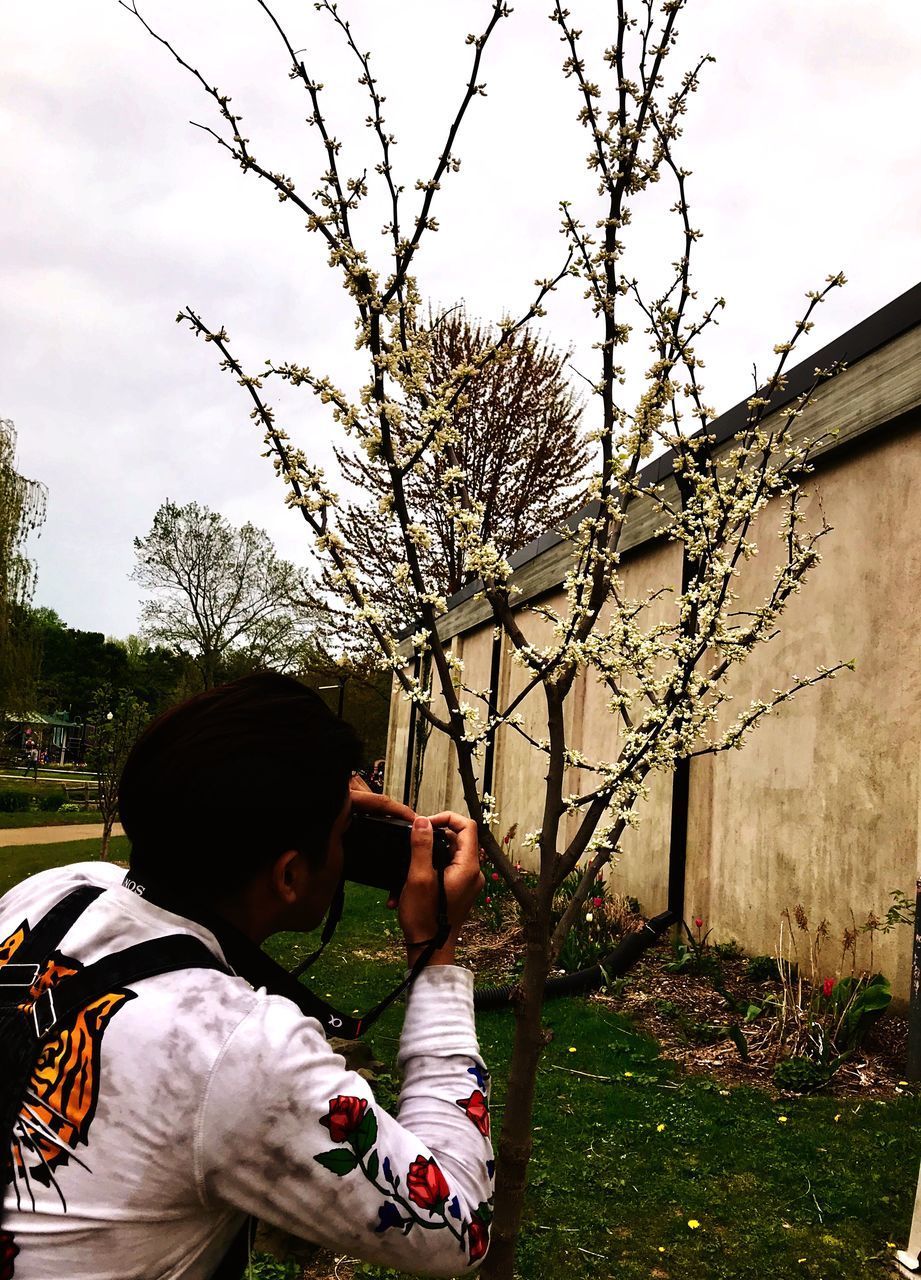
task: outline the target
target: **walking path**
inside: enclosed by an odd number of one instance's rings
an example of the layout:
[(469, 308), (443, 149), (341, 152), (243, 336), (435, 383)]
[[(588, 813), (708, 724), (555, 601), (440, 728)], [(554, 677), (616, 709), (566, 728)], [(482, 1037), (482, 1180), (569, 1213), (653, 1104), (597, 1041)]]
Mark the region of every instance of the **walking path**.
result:
[[(102, 832), (102, 823), (95, 823), (0, 829), (0, 847), (21, 846), (39, 844), (61, 843), (99, 837)], [(112, 837), (124, 835), (121, 824), (116, 823), (112, 830)]]
[(86, 770), (63, 770), (45, 771), (40, 766), (37, 778), (32, 777), (32, 769), (24, 769), (20, 767), (0, 772), (0, 779), (14, 781), (31, 781), (41, 783), (57, 784), (75, 782), (79, 783), (88, 782), (94, 785), (98, 782), (98, 776), (94, 771)]

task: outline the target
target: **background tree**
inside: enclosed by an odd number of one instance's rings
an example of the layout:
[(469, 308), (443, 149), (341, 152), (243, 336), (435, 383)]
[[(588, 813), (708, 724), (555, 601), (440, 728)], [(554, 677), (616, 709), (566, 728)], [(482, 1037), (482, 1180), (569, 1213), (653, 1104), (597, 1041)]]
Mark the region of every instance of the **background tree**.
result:
[(188, 657), (162, 645), (151, 645), (142, 637), (132, 634), (124, 639), (110, 638), (107, 643), (116, 645), (125, 654), (126, 674), (125, 686), (142, 702), (147, 706), (151, 714), (156, 714), (188, 696), (198, 688), (197, 671)]
[(339, 714), (354, 725), (362, 740), (365, 764), (372, 764), (375, 759), (386, 757), (392, 677), (388, 669), (382, 667), (378, 654), (351, 653), (338, 647), (334, 652), (323, 648), (314, 640), (304, 647), (296, 675), (305, 685), (319, 692), (331, 709)]
[(116, 690), (105, 684), (97, 690), (92, 703), (87, 728), (87, 764), (98, 774), (99, 804), (103, 824), (100, 851), (101, 859), (107, 859), (112, 829), (118, 815), (118, 787), (123, 767), (148, 718), (147, 708), (126, 689)]
[[(305, 97), (322, 173), (303, 194), (277, 163), (258, 160), (235, 104), (159, 36), (215, 103), (219, 119), (207, 131), (246, 173), (255, 174), (322, 239), (352, 301), (368, 374), (351, 394), (302, 365), (269, 363), (248, 375), (222, 327), (212, 327), (190, 306), (179, 316), (219, 352), (223, 367), (242, 385), (280, 477), (331, 566), (330, 580), (363, 621), (421, 718), (450, 740), (466, 804), (488, 856), (520, 906), (525, 940), (524, 968), (516, 991), (514, 1044), (498, 1146), (497, 1195), (485, 1276), (511, 1280), (531, 1148), (531, 1119), (538, 1064), (546, 1040), (541, 1018), (545, 982), (575, 917), (628, 825), (636, 825), (648, 776), (691, 756), (741, 746), (758, 721), (799, 691), (838, 673), (841, 662), (800, 677), (777, 672), (763, 694), (734, 714), (729, 678), (754, 649), (775, 639), (783, 609), (817, 563), (827, 525), (808, 521), (803, 496), (814, 457), (829, 437), (802, 432), (814, 389), (835, 370), (817, 369), (814, 384), (769, 416), (785, 389), (789, 354), (812, 325), (814, 309), (844, 278), (836, 274), (809, 296), (765, 383), (754, 391), (736, 437), (721, 451), (714, 444), (696, 347), (723, 301), (701, 306), (691, 285), (690, 256), (699, 233), (690, 220), (687, 172), (674, 157), (683, 117), (707, 57), (672, 73), (677, 19), (689, 0), (616, 1), (609, 40), (590, 69), (568, 11), (555, 2), (552, 11), (589, 145), (590, 184), (581, 218), (571, 204), (561, 205), (568, 255), (555, 273), (538, 280), (532, 304), (500, 324), (490, 353), (440, 380), (433, 374), (432, 329), (420, 319), (420, 288), (413, 274), (419, 244), (437, 227), (432, 210), (438, 191), (457, 169), (456, 140), (471, 102), (482, 92), (482, 62), (494, 30), (512, 11), (497, 0), (481, 33), (470, 35), (471, 74), (442, 151), (428, 175), (409, 188), (394, 175), (391, 135), (368, 56), (333, 0), (315, 6), (336, 26), (353, 55), (369, 101), (368, 124), (379, 146), (376, 170), (389, 211), (385, 240), (360, 238), (358, 213), (368, 193), (367, 169), (351, 160), (326, 120), (321, 73), (303, 58), (309, 39), (291, 39), (262, 0), (291, 79)], [(484, 506), (467, 485), (453, 412), (486, 367), (542, 310), (549, 294), (569, 275), (577, 276), (598, 328), (589, 422), (598, 453), (588, 506), (569, 535), (572, 555), (562, 608), (537, 602), (519, 608), (508, 559), (484, 530)], [(404, 548), (393, 577), (411, 608), (412, 635), (403, 649), (387, 615), (362, 590), (362, 569), (338, 519), (336, 498), (323, 473), (279, 424), (264, 387), (272, 377), (312, 390), (353, 437), (388, 488), (386, 507)], [(438, 629), (446, 601), (428, 578), (424, 558), (432, 537), (413, 517), (411, 487), (431, 456), (443, 456), (441, 500), (463, 554), (463, 573), (476, 576), (503, 646), (522, 674), (509, 701), (465, 681), (464, 664)], [(525, 884), (494, 834), (495, 800), (480, 787), (478, 761), (498, 731), (520, 734), (534, 751), (533, 785), (542, 789), (542, 821), (522, 841), (540, 868), (536, 887)], [(679, 589), (667, 581), (633, 597), (620, 573), (619, 544), (632, 503), (651, 505), (660, 536), (681, 546), (684, 571)], [(675, 244), (663, 235), (658, 277), (645, 288), (627, 268), (631, 237), (641, 213), (661, 222), (662, 196), (644, 207), (643, 196), (661, 180), (672, 186)], [(566, 705), (580, 678), (600, 680), (609, 692), (610, 748), (602, 759), (568, 735)], [(748, 575), (760, 545), (779, 549), (767, 599)], [(672, 478), (661, 485), (642, 485), (642, 460), (669, 449)], [(627, 377), (628, 348), (638, 331), (651, 349), (644, 374)], [(434, 690), (417, 678), (409, 658), (427, 655), (433, 665)], [(575, 888), (558, 918), (553, 901), (574, 871)]]
[(46, 491), (41, 483), (25, 478), (16, 468), (16, 430), (12, 421), (0, 419), (0, 719), (11, 713), (29, 710), (33, 698), (36, 658), (34, 637), (28, 624), (28, 607), (34, 589), (36, 572), (35, 565), (25, 553), (25, 541), (45, 521)]
[(181, 507), (168, 501), (158, 509), (148, 535), (134, 540), (137, 562), (132, 578), (155, 596), (142, 607), (142, 631), (145, 638), (191, 656), (206, 689), (225, 676), (264, 666), (283, 671), (296, 667), (300, 648), (308, 633), (309, 619), (290, 602), (302, 595), (300, 575), (293, 565), (279, 558), (267, 533), (248, 523), (237, 529), (218, 513), (194, 502)]
[[(580, 425), (581, 408), (566, 372), (567, 357), (523, 327), (498, 348), (496, 328), (470, 319), (462, 309), (456, 308), (429, 319), (429, 379), (435, 384), (447, 384), (460, 370), (483, 366), (452, 407), (450, 420), (456, 463), (463, 473), (466, 490), (481, 514), (479, 537), (492, 543), (505, 558), (550, 529), (558, 528), (584, 501), (590, 452)], [(362, 451), (335, 450), (344, 477), (366, 498), (347, 506), (339, 518), (341, 532), (362, 570), (362, 588), (396, 626), (412, 617), (412, 605), (394, 594), (394, 566), (405, 559), (399, 527), (389, 516), (392, 500), (389, 475)], [(476, 576), (464, 565), (465, 551), (445, 496), (445, 476), (451, 465), (444, 453), (426, 452), (406, 478), (406, 503), (410, 517), (429, 537), (418, 544), (419, 563), (430, 587), (447, 598)], [(417, 416), (408, 414), (390, 427), (396, 452), (408, 448), (420, 432)]]
[(128, 689), (153, 712), (158, 712), (200, 686), (197, 674), (189, 660), (166, 648), (151, 646), (136, 636), (124, 641), (106, 637), (102, 634), (68, 627), (53, 609), (39, 608), (31, 611), (29, 625), (36, 644), (38, 659), (36, 707), (45, 712), (68, 711), (74, 721), (86, 722), (97, 691), (102, 686)]

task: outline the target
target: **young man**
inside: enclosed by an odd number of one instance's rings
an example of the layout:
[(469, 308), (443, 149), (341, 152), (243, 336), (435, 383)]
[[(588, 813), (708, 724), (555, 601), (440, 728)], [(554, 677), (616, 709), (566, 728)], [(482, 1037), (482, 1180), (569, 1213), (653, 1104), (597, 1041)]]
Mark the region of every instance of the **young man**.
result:
[[(329, 1049), (320, 1025), (291, 1002), (220, 969), (187, 968), (115, 987), (54, 1030), (34, 1071), (16, 1125), (0, 1224), (0, 1280), (203, 1280), (221, 1273), (248, 1214), (319, 1244), (402, 1270), (454, 1277), (480, 1260), (486, 1250), (493, 1164), (489, 1138), (488, 1077), (477, 1047), (472, 1008), (472, 974), (454, 966), (455, 938), (482, 884), (475, 824), (457, 814), (443, 813), (413, 823), (411, 864), (397, 908), (411, 963), (436, 932), (437, 881), (432, 864), (433, 825), (447, 831), (454, 858), (443, 874), (451, 934), (418, 977), (408, 996), (399, 1055), (404, 1081), (396, 1119), (378, 1107), (369, 1085)], [(136, 746), (122, 775), (121, 816), (132, 845), (130, 874), (101, 863), (78, 864), (33, 876), (0, 899), (0, 967), (11, 962), (49, 909), (80, 885), (102, 888), (63, 937), (33, 986), (32, 997), (103, 956), (146, 939), (188, 933), (224, 962), (216, 935), (195, 917), (214, 918), (255, 945), (279, 930), (312, 930), (322, 921), (341, 881), (343, 835), (354, 810), (413, 819), (413, 813), (386, 797), (348, 788), (358, 757), (358, 740), (313, 693), (286, 677), (262, 674), (200, 695), (153, 722)]]
[(29, 747), (27, 753), (27, 762), (24, 771), (24, 776), (27, 776), (31, 772), (35, 781), (37, 781), (39, 764), (40, 760), (38, 746), (33, 742)]

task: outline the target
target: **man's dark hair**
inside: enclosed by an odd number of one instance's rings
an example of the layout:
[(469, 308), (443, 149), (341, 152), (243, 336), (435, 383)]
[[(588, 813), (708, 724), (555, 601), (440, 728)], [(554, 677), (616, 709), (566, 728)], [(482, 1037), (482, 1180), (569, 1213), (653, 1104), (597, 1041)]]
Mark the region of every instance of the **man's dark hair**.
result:
[(351, 726), (337, 718), (318, 695), (289, 676), (262, 672), (204, 692), (165, 712), (148, 726), (132, 750), (123, 771), (119, 791), (119, 815), (131, 843), (131, 872), (209, 901), (237, 891), (264, 866), (289, 849), (299, 849), (318, 866), (324, 860), (331, 828), (345, 801), (350, 776), (360, 760), (361, 743)]

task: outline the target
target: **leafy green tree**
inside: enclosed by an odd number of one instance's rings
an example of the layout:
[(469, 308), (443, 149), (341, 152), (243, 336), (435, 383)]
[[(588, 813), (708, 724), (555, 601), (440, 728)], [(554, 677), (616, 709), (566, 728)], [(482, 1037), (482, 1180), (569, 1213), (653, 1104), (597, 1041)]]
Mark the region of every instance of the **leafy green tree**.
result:
[(37, 701), (40, 709), (47, 711), (67, 710), (74, 720), (86, 722), (97, 690), (104, 685), (114, 688), (128, 687), (129, 681), (129, 663), (124, 649), (116, 642), (108, 640), (102, 633), (69, 628), (40, 615), (33, 615), (33, 628), (38, 642), (40, 657)]
[(33, 697), (36, 659), (34, 638), (28, 623), (28, 607), (34, 589), (36, 574), (35, 564), (25, 553), (25, 539), (44, 522), (46, 509), (46, 489), (41, 483), (26, 478), (16, 468), (17, 433), (12, 421), (0, 419), (0, 719), (18, 711), (26, 710)]
[(129, 753), (148, 719), (147, 708), (128, 690), (104, 685), (96, 690), (92, 701), (87, 729), (87, 763), (98, 774), (99, 804), (103, 822), (100, 857), (105, 859), (108, 855), (112, 829), (118, 815), (118, 790), (121, 774)]
[(131, 634), (125, 640), (116, 639), (108, 641), (124, 651), (127, 662), (127, 685), (138, 699), (146, 704), (152, 714), (156, 714), (196, 691), (198, 687), (198, 676), (194, 665), (188, 657), (162, 645), (151, 645), (142, 637)]
[(161, 646), (152, 646), (134, 635), (125, 640), (106, 638), (102, 633), (69, 628), (54, 610), (42, 608), (31, 611), (30, 626), (38, 657), (35, 704), (38, 710), (46, 712), (66, 711), (79, 723), (87, 720), (99, 686), (127, 689), (153, 713), (157, 713), (199, 687), (198, 676), (190, 660)]
[(197, 669), (203, 686), (208, 689), (229, 675), (265, 666), (284, 671), (297, 667), (299, 650), (307, 636), (310, 619), (291, 604), (303, 594), (301, 576), (293, 565), (278, 557), (267, 533), (248, 523), (236, 529), (224, 516), (194, 502), (181, 506), (168, 501), (159, 507), (147, 536), (133, 540), (137, 559), (132, 578), (153, 595), (142, 608), (142, 631), (145, 638), (189, 656)]

